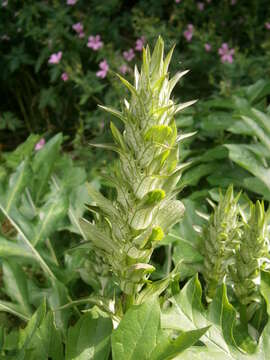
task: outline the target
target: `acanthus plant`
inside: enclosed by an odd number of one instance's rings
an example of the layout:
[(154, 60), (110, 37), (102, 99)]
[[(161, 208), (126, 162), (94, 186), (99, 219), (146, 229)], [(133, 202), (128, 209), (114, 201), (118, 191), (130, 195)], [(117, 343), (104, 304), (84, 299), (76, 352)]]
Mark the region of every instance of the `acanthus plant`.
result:
[(120, 119), (125, 126), (122, 134), (112, 122), (111, 129), (114, 140), (114, 145), (103, 144), (97, 145), (117, 152), (120, 159), (115, 163), (113, 171), (108, 179), (116, 187), (117, 195), (115, 201), (110, 201), (89, 185), (88, 189), (92, 202), (88, 207), (94, 218), (93, 222), (84, 219), (81, 223), (85, 233), (94, 246), (95, 252), (104, 259), (105, 263), (109, 265), (118, 285), (126, 297), (126, 302), (128, 306), (136, 302), (136, 297), (155, 269), (149, 262), (156, 244), (161, 241), (170, 228), (182, 218), (184, 211), (184, 204), (175, 198), (180, 189), (177, 185), (185, 164), (179, 165), (178, 143), (183, 137), (177, 133), (174, 117), (179, 111), (194, 103), (193, 101), (178, 105), (170, 98), (173, 89), (177, 83), (188, 71), (178, 72), (173, 78), (169, 80), (168, 67), (172, 56), (173, 48), (164, 59), (164, 43), (159, 37), (151, 57), (149, 47), (143, 50), (143, 62), (141, 72), (135, 67), (134, 73), (135, 81), (134, 86), (120, 76), (118, 77), (131, 93), (131, 97), (128, 102), (125, 98), (121, 111), (106, 107), (102, 108)]

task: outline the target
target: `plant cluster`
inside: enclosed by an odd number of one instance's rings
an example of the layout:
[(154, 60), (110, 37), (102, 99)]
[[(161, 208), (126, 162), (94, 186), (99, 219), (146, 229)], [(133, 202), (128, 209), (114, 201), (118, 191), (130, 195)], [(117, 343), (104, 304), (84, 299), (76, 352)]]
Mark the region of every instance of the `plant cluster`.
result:
[[(221, 137), (212, 134), (218, 145), (199, 156), (190, 132), (196, 113), (187, 109), (194, 101), (178, 103), (172, 99), (173, 88), (187, 71), (182, 71), (171, 77), (168, 71), (173, 49), (164, 57), (164, 41), (159, 38), (151, 55), (149, 47), (143, 49), (142, 70), (134, 69), (134, 86), (119, 74), (119, 79), (129, 92), (129, 98), (123, 98), (120, 111), (103, 105), (103, 109), (121, 121), (109, 124), (114, 144), (93, 142), (94, 147), (115, 151), (118, 157), (110, 166), (103, 177), (93, 177), (95, 173), (89, 166), (83, 167), (77, 149), (69, 154), (62, 153), (63, 134), (58, 134), (50, 139), (32, 135), (14, 151), (2, 155), (0, 171), (0, 237), (1, 285), (0, 356), (4, 359), (77, 359), (112, 360), (218, 359), (267, 359), (270, 335), (269, 212), (262, 201), (251, 202), (244, 193), (235, 195), (231, 185), (225, 193), (210, 184), (209, 177), (222, 159), (219, 171), (230, 163), (232, 173), (237, 174), (242, 165), (245, 175), (252, 179), (244, 184), (254, 198), (256, 192), (268, 200), (269, 192), (269, 138), (268, 113), (265, 107), (269, 90), (265, 82), (238, 90), (238, 96), (226, 105), (227, 121), (232, 111), (238, 111), (231, 126), (237, 129), (229, 140), (241, 139), (241, 143), (233, 143), (223, 136), (227, 131), (221, 127)], [(104, 39), (94, 36), (87, 41), (91, 49), (100, 48)], [(195, 138), (202, 144), (206, 144), (207, 137), (202, 126)], [(62, 59), (63, 54), (57, 51), (49, 60), (54, 65)], [(79, 38), (83, 38), (85, 28), (76, 24), (74, 30)], [(206, 196), (214, 209), (210, 215), (205, 200)], [(240, 153), (234, 152), (235, 159), (229, 154), (238, 147), (245, 150)], [(77, 0), (67, 0), (67, 6), (77, 6)], [(188, 131), (177, 132), (177, 122)], [(107, 72), (104, 62), (100, 72)], [(245, 130), (249, 137), (240, 137)], [(127, 51), (126, 56), (131, 58), (132, 52)]]

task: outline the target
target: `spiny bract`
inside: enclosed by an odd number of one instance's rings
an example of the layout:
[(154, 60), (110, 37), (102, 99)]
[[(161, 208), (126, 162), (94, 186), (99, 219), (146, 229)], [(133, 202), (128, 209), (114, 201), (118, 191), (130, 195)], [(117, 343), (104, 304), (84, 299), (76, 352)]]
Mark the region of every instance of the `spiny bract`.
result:
[(139, 291), (155, 268), (148, 263), (156, 243), (160, 241), (172, 226), (180, 220), (184, 212), (184, 207), (181, 201), (174, 199), (178, 191), (177, 186), (184, 164), (178, 166), (178, 142), (182, 139), (177, 134), (174, 115), (195, 101), (177, 105), (170, 99), (171, 93), (176, 84), (187, 71), (177, 73), (173, 78), (169, 79), (168, 68), (173, 52), (173, 48), (164, 59), (164, 41), (159, 37), (151, 57), (148, 47), (143, 50), (143, 62), (141, 72), (135, 67), (134, 75), (135, 79), (134, 86), (118, 75), (123, 84), (127, 87), (131, 94), (130, 101), (124, 100), (122, 112), (106, 107), (101, 107), (118, 118), (124, 123), (124, 130), (122, 134), (112, 122), (111, 129), (115, 145), (98, 145), (119, 153), (119, 159), (116, 163), (110, 181), (114, 184), (117, 191), (117, 198), (113, 202), (107, 199), (99, 192), (89, 185), (89, 193), (93, 202), (89, 207), (96, 220), (92, 223), (85, 220), (81, 222), (88, 239), (92, 241), (95, 251), (101, 253), (105, 262), (110, 265), (111, 270), (118, 280), (119, 285), (123, 292), (129, 295)]

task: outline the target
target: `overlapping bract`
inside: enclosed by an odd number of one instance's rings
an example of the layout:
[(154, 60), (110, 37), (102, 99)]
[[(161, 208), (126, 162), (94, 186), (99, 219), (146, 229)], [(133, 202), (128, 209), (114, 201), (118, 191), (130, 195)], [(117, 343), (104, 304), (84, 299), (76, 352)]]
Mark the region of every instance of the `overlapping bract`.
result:
[(204, 242), (203, 249), (205, 259), (204, 262), (204, 276), (207, 286), (207, 293), (210, 299), (214, 297), (217, 287), (225, 281), (232, 286), (235, 295), (239, 302), (244, 305), (260, 301), (259, 285), (260, 283), (260, 270), (264, 269), (269, 261), (269, 231), (267, 227), (269, 212), (265, 212), (264, 203), (257, 201), (255, 205), (249, 201), (249, 213), (245, 215), (245, 211), (240, 205), (238, 200), (240, 195), (234, 196), (232, 186), (230, 186), (224, 196), (220, 193), (220, 200), (209, 220), (209, 224), (204, 228), (203, 233)]
[(89, 209), (94, 213), (95, 220), (92, 224), (83, 219), (82, 224), (89, 240), (94, 244), (95, 251), (102, 253), (105, 262), (109, 264), (123, 292), (127, 294), (132, 294), (140, 290), (154, 268), (149, 262), (152, 253), (156, 243), (161, 240), (171, 227), (180, 220), (184, 212), (184, 205), (174, 198), (178, 191), (177, 186), (184, 165), (178, 166), (178, 143), (179, 139), (173, 115), (194, 102), (177, 105), (170, 99), (171, 92), (178, 81), (186, 72), (176, 74), (173, 78), (169, 79), (168, 68), (173, 48), (164, 59), (164, 43), (160, 37), (151, 56), (148, 47), (143, 50), (143, 64), (140, 74), (135, 66), (134, 75), (135, 79), (134, 86), (119, 76), (123, 84), (129, 89), (131, 96), (130, 101), (124, 100), (122, 112), (110, 108), (102, 107), (107, 111), (121, 120), (124, 124), (124, 130), (122, 134), (112, 122), (111, 129), (115, 145), (98, 145), (116, 151), (119, 155), (119, 160), (115, 165), (114, 172), (110, 179), (117, 191), (117, 198), (113, 203), (89, 185), (89, 195), (96, 206), (90, 205)]

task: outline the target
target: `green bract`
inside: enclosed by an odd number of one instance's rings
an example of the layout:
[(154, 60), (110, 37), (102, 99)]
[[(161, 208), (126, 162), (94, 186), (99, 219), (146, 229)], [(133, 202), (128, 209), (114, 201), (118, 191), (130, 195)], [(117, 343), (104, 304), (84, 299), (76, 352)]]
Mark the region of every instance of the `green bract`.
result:
[(172, 90), (186, 71), (178, 73), (170, 80), (168, 70), (173, 48), (164, 59), (164, 44), (160, 37), (157, 42), (152, 55), (148, 47), (143, 50), (143, 64), (140, 73), (135, 66), (134, 74), (135, 80), (133, 85), (120, 76), (120, 80), (127, 87), (131, 94), (129, 101), (125, 100), (121, 112), (110, 108), (102, 108), (121, 120), (125, 126), (122, 134), (112, 122), (111, 129), (115, 145), (99, 145), (116, 151), (119, 155), (119, 159), (115, 165), (111, 180), (117, 191), (117, 198), (113, 203), (89, 185), (89, 194), (95, 206), (89, 206), (95, 217), (94, 222), (82, 221), (83, 228), (88, 238), (94, 245), (95, 251), (103, 256), (105, 262), (109, 264), (123, 292), (129, 295), (139, 291), (149, 276), (156, 269), (148, 263), (156, 243), (161, 240), (171, 227), (180, 220), (184, 212), (184, 207), (181, 201), (174, 199), (178, 191), (176, 186), (180, 178), (183, 166), (178, 166), (178, 143), (181, 139), (177, 135), (177, 131), (174, 119), (174, 115), (182, 109), (192, 104), (193, 102), (176, 105), (170, 97)]

